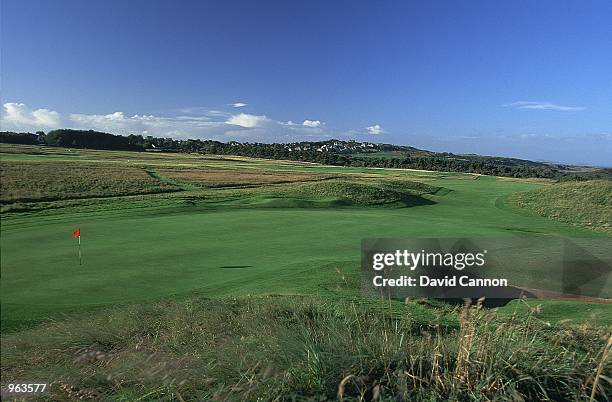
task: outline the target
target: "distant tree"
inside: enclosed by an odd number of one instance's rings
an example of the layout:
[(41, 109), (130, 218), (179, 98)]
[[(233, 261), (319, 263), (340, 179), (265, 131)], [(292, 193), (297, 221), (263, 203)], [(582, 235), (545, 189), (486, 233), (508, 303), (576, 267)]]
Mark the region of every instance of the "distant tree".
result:
[(0, 133), (0, 142), (2, 143), (25, 144), (30, 145), (34, 145), (38, 144), (38, 136), (35, 134), (22, 132), (22, 133), (4, 131)]
[(82, 130), (60, 129), (51, 131), (46, 136), (46, 141), (48, 145), (67, 147), (84, 148), (110, 150), (133, 150), (131, 151), (143, 150), (143, 147), (136, 144), (130, 143), (130, 138), (92, 130)]

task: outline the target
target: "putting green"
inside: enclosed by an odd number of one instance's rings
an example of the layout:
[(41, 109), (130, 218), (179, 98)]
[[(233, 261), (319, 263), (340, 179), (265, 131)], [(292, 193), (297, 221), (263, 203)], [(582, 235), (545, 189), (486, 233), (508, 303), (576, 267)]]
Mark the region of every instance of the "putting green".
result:
[[(11, 219), (10, 225), (3, 225), (1, 243), (2, 289), (2, 321), (37, 320), (59, 313), (92, 306), (157, 299), (169, 296), (197, 293), (209, 296), (272, 293), (322, 294), (330, 292), (328, 284), (337, 275), (335, 267), (355, 272), (359, 269), (360, 243), (364, 237), (481, 237), (521, 235), (525, 232), (596, 237), (595, 233), (511, 209), (503, 203), (504, 196), (514, 192), (533, 188), (537, 185), (526, 181), (501, 180), (490, 177), (481, 177), (476, 180), (438, 179), (430, 183), (453, 190), (443, 195), (429, 197), (435, 204), (404, 208), (333, 208), (328, 209), (262, 208), (195, 210), (185, 207), (183, 211), (132, 214), (120, 211), (114, 216), (57, 214), (50, 218), (27, 217)], [(84, 265), (78, 265), (76, 240), (72, 238), (72, 229), (81, 227)]]

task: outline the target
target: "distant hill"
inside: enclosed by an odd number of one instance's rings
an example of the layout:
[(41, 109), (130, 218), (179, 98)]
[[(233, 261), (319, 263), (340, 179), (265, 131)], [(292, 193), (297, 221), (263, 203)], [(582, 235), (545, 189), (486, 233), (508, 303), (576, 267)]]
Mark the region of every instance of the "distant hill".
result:
[(532, 161), (513, 158), (467, 154), (455, 154), (448, 152), (434, 152), (407, 146), (380, 143), (334, 140), (267, 144), (232, 141), (225, 143), (219, 141), (194, 139), (182, 140), (136, 135), (123, 136), (90, 130), (61, 129), (52, 131), (46, 134), (41, 132), (35, 134), (29, 133), (0, 132), (0, 142), (80, 148), (114, 150), (180, 152), (246, 156), (273, 159), (304, 161), (340, 166), (420, 169), (428, 170), (462, 172), (511, 177), (530, 177), (569, 180), (608, 179), (612, 178), (612, 169), (602, 169)]

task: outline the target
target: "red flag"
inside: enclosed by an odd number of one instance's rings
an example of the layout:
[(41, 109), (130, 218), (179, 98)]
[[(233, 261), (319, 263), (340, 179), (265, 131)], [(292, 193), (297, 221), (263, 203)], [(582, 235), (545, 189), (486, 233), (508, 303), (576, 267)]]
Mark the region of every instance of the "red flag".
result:
[(80, 229), (78, 228), (73, 231), (73, 237), (75, 238), (79, 238), (81, 236)]

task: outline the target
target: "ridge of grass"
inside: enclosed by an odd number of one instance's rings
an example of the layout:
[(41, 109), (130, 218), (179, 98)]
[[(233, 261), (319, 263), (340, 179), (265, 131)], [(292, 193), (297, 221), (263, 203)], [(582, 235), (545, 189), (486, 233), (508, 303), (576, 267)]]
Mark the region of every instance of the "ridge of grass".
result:
[(366, 206), (398, 203), (402, 202), (408, 205), (434, 204), (434, 202), (424, 199), (421, 195), (434, 193), (440, 188), (419, 182), (405, 181), (381, 181), (377, 182), (353, 181), (339, 179), (309, 183), (295, 185), (278, 190), (273, 194), (278, 197), (296, 198), (308, 200), (317, 199), (335, 198), (348, 204)]
[(516, 193), (510, 196), (510, 201), (519, 207), (527, 209), (545, 217), (566, 223), (612, 234), (612, 181), (604, 180), (592, 180), (581, 182), (566, 182), (553, 184), (537, 190)]

